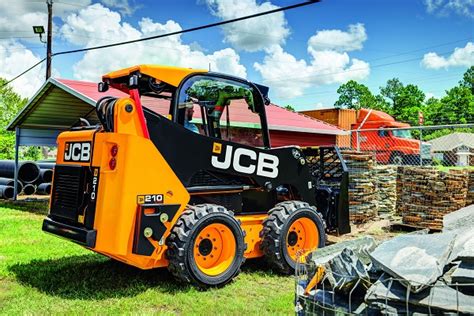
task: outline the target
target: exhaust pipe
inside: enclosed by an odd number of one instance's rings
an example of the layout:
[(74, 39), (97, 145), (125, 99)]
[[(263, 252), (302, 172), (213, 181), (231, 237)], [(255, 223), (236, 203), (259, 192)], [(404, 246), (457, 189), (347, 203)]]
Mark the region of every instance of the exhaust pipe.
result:
[(26, 184), (23, 188), (23, 194), (26, 195), (32, 195), (36, 193), (36, 186), (32, 184)]
[(40, 172), (40, 183), (48, 183), (52, 182), (53, 174), (53, 170), (51, 169), (41, 169)]
[(51, 193), (51, 183), (41, 183), (37, 188), (36, 193), (39, 195), (50, 195)]
[[(13, 187), (14, 189), (14, 179), (4, 178), (5, 177), (0, 177), (0, 185), (9, 186)], [(23, 188), (23, 183), (22, 185), (21, 181), (18, 181), (18, 185), (17, 190), (18, 190), (18, 194), (22, 192)]]
[(14, 188), (10, 186), (2, 185), (0, 185), (0, 199), (12, 199), (14, 194)]
[[(35, 163), (30, 161), (23, 162), (19, 162), (18, 167), (18, 179), (24, 183), (32, 183), (38, 179), (40, 175), (40, 170), (39, 166)], [(11, 160), (0, 160), (0, 177), (13, 178), (15, 177), (15, 162)]]

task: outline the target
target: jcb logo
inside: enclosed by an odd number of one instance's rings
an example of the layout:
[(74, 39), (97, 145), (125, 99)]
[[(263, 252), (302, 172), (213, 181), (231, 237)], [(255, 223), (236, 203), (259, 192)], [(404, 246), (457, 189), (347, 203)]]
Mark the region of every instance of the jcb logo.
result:
[[(275, 178), (278, 176), (278, 172), (279, 159), (277, 156), (261, 152), (259, 153), (249, 149), (243, 148), (238, 148), (234, 149), (232, 145), (226, 145), (225, 151), (219, 143), (214, 143), (213, 150), (213, 154), (211, 159), (211, 163), (213, 167), (226, 170), (232, 166), (235, 171), (247, 174), (255, 174), (262, 177)], [(219, 157), (223, 151), (224, 151), (223, 158)]]
[(91, 143), (89, 142), (66, 142), (65, 146), (64, 161), (85, 162), (89, 162), (91, 157)]

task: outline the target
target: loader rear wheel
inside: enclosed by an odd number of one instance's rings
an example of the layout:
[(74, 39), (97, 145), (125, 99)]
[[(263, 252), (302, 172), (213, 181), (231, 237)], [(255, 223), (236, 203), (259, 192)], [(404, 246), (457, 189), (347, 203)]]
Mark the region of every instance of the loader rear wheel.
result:
[(240, 272), (240, 267), (244, 260), (245, 245), (244, 240), (244, 235), (239, 223), (232, 212), (221, 206), (210, 204), (203, 204), (189, 207), (178, 220), (167, 239), (167, 257), (169, 261), (168, 269), (179, 280), (192, 283), (202, 287), (223, 285), (231, 281)]
[(326, 239), (325, 230), (325, 224), (321, 215), (315, 208), (304, 202), (296, 201), (285, 201), (278, 204), (269, 211), (269, 216), (263, 221), (262, 240), (261, 248), (265, 256), (271, 265), (281, 272), (289, 274), (294, 271), (298, 257), (303, 256), (317, 248), (324, 247)]

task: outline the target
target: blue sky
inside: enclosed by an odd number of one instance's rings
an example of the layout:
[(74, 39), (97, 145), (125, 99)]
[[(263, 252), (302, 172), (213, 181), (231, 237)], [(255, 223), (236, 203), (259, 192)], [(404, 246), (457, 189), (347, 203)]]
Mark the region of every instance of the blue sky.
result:
[[(457, 84), (468, 67), (474, 64), (474, 3), (470, 0), (398, 0), (372, 1), (327, 0), (304, 7), (227, 27), (205, 30), (139, 45), (57, 57), (53, 60), (54, 76), (98, 82), (102, 73), (139, 63), (158, 63), (207, 68), (210, 63), (213, 70), (244, 76), (250, 80), (268, 85), (272, 101), (280, 105), (290, 104), (299, 110), (332, 106), (337, 97), (336, 91), (340, 84), (353, 79), (365, 84), (376, 94), (389, 78), (397, 77), (404, 83), (415, 83), (429, 96), (442, 97), (445, 90)], [(291, 4), (297, 1), (213, 0), (142, 1), (126, 0), (57, 0), (55, 5), (53, 52), (148, 36), (196, 26)], [(46, 5), (41, 0), (26, 0), (0, 5), (0, 42), (0, 77), (10, 78), (44, 56), (44, 47), (28, 32), (32, 24), (45, 24)], [(38, 69), (15, 83), (14, 88), (25, 94), (31, 93), (42, 83), (44, 69)], [(1, 17), (11, 19), (15, 22), (5, 23)]]

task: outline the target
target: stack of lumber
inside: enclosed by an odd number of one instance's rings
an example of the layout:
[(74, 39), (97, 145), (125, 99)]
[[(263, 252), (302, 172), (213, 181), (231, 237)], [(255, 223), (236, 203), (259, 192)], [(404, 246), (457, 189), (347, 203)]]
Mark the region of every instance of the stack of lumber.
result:
[(451, 170), (448, 172), (443, 172), (431, 167), (399, 167), (397, 181), (397, 213), (402, 216), (403, 223), (413, 225), (425, 227), (432, 229), (441, 229), (444, 215), (462, 208), (466, 205), (468, 174), (466, 170)]
[(376, 184), (374, 178), (374, 170), (373, 172), (374, 161), (373, 156), (370, 154), (351, 151), (343, 151), (342, 153), (349, 172), (349, 202), (350, 220), (354, 223), (364, 223), (377, 216), (377, 199)]
[(468, 189), (467, 197), (466, 202), (466, 206), (469, 205), (474, 204), (474, 170), (469, 170)]
[(393, 215), (395, 212), (397, 191), (396, 193), (397, 175), (397, 168), (393, 166), (388, 166), (378, 165), (374, 167), (374, 178), (376, 183), (378, 206), (378, 211), (379, 215), (382, 214)]

